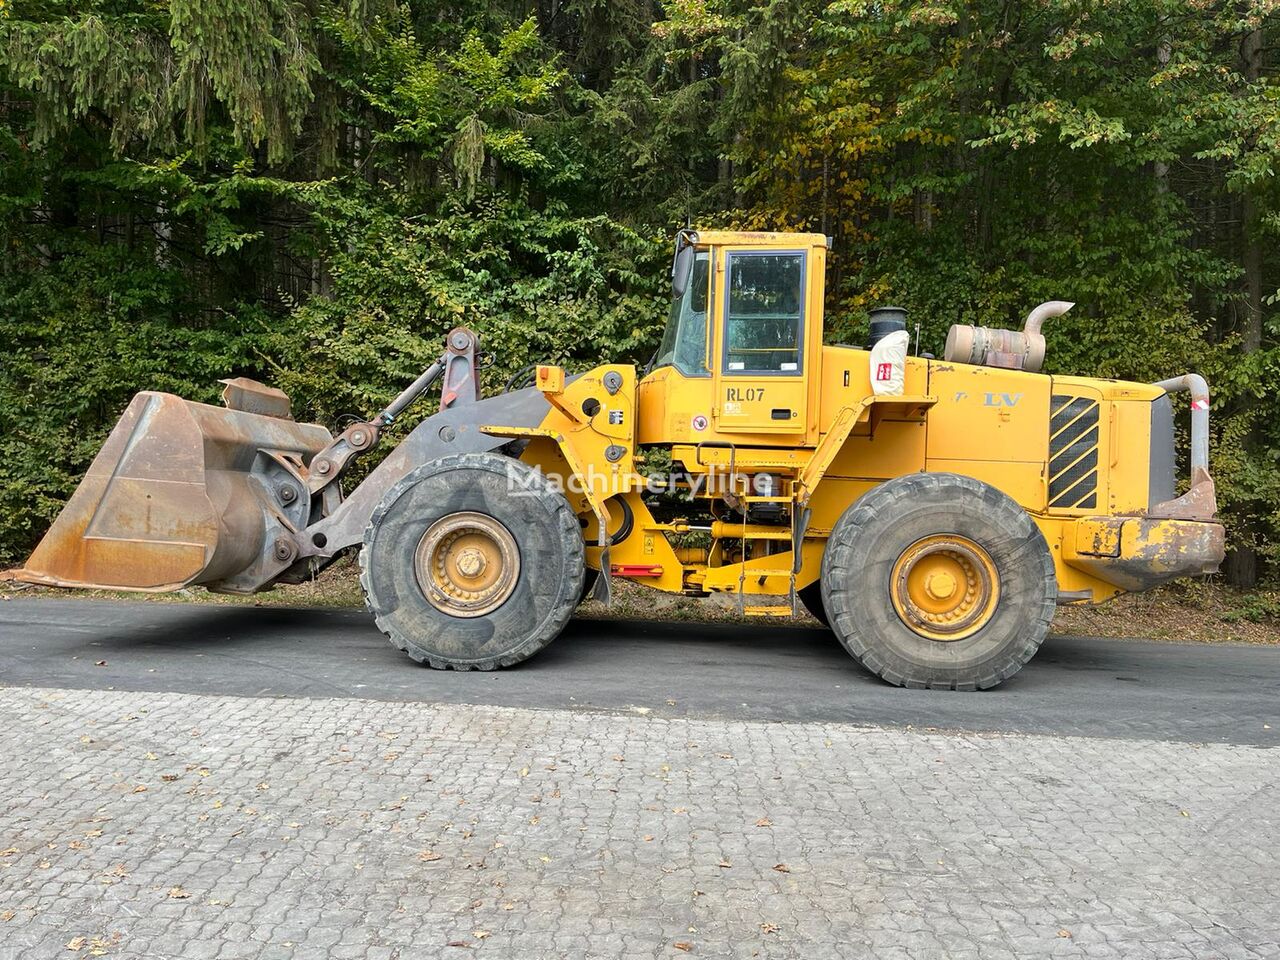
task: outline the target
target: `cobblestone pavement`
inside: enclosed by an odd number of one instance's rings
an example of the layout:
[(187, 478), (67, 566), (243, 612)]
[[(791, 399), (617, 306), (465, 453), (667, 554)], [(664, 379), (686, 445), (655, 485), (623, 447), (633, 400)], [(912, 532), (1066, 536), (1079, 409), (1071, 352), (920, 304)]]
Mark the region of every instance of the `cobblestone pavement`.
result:
[(466, 706), (0, 688), (0, 957), (219, 957), (447, 958), (652, 957), (1099, 958), (1280, 956), (1280, 752), (1253, 747), (1051, 737), (985, 736), (816, 724), (770, 724)]

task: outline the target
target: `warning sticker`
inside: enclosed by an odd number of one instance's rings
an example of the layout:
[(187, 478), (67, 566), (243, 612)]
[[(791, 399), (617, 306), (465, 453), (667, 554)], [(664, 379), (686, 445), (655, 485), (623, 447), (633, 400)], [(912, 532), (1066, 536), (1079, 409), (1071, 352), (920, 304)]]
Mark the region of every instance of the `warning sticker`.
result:
[(709, 423), (705, 415), (694, 415), (691, 421), (692, 428), (696, 431), (705, 431)]

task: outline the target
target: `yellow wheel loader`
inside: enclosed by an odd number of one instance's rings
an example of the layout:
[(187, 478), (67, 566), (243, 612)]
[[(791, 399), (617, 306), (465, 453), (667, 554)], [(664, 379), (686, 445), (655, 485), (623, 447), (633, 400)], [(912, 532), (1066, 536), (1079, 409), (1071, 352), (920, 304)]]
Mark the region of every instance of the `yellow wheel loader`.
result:
[[(479, 393), (477, 336), (463, 327), (449, 333), (443, 355), (380, 414), (332, 436), (323, 426), (294, 422), (286, 395), (250, 380), (225, 381), (224, 409), (147, 391), (136, 395), (66, 507), (15, 579), (45, 585), (167, 591), (194, 585), (240, 594), (306, 578), (342, 553), (356, 548), (367, 604), (382, 632), (415, 660), (440, 668), (491, 670), (523, 661), (555, 638), (589, 589), (606, 602), (617, 577), (687, 597), (734, 594), (745, 616), (792, 616), (802, 603), (871, 672), (902, 686), (974, 689), (999, 685), (1032, 657), (1048, 631), (1056, 603), (1092, 603), (1219, 567), (1225, 548), (1208, 467), (1209, 395), (1194, 373), (1152, 384), (1042, 374), (1044, 324), (1073, 306), (1057, 300), (1035, 308), (1021, 331), (954, 326), (943, 359), (908, 355), (905, 317), (894, 307), (873, 312), (869, 347), (823, 344), (824, 272), (829, 243), (822, 235), (684, 230), (675, 241), (670, 318), (659, 351), (643, 375), (631, 364), (606, 364), (574, 377), (549, 364), (491, 397)], [(359, 485), (343, 490), (343, 475), (438, 380), (442, 401)], [(1191, 398), (1189, 481), (1178, 494), (1173, 393)], [(671, 466), (665, 477), (651, 476), (645, 458)]]

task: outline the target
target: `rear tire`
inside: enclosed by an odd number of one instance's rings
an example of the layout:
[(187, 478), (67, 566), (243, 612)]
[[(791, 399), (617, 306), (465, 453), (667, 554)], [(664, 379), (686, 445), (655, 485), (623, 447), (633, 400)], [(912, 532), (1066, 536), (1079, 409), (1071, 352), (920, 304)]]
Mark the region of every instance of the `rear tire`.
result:
[(992, 688), (1018, 671), (1036, 652), (1052, 623), (1057, 593), (1055, 569), (1047, 544), (1031, 516), (1007, 495), (975, 479), (955, 474), (919, 473), (897, 478), (875, 487), (848, 508), (834, 527), (823, 558), (822, 599), (835, 633), (849, 652), (868, 670), (898, 686), (968, 690)]
[(520, 462), (490, 452), (448, 456), (417, 467), (388, 491), (370, 519), (360, 556), (361, 580), (368, 608), (388, 640), (415, 660), (439, 669), (491, 670), (521, 662), (542, 649), (562, 631), (582, 593), (584, 554), (580, 526), (567, 501), (535, 471)]

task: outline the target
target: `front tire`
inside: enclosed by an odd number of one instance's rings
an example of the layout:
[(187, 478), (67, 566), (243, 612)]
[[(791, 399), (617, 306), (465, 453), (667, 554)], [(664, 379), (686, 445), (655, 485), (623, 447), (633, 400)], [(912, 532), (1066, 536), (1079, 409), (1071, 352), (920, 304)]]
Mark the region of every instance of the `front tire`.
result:
[(967, 690), (992, 688), (1018, 671), (1036, 652), (1052, 623), (1057, 593), (1055, 569), (1047, 544), (1031, 516), (1007, 495), (973, 478), (947, 473), (918, 473), (897, 478), (874, 488), (849, 507), (834, 527), (823, 558), (822, 599), (832, 627), (846, 649), (868, 670), (898, 686)]
[(415, 660), (439, 669), (493, 670), (523, 661), (549, 644), (562, 631), (581, 595), (584, 569), (584, 549), (580, 526), (567, 501), (540, 474), (518, 461), (490, 452), (444, 457), (416, 468), (389, 490), (370, 519), (360, 556), (361, 582), (369, 610), (388, 639)]

